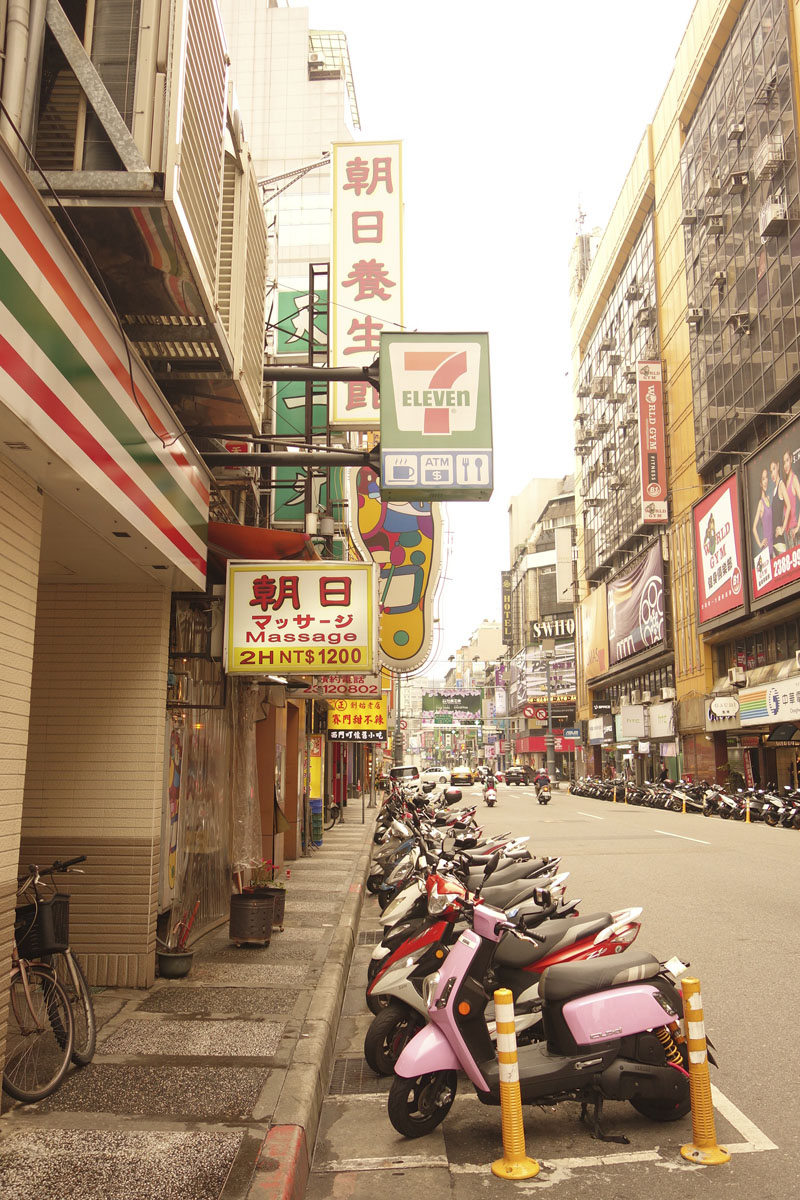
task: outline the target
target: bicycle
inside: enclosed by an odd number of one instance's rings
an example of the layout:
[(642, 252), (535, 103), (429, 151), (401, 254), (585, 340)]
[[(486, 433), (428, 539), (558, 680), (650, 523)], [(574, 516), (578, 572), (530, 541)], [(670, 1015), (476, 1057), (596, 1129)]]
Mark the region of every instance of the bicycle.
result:
[(70, 1065), (74, 1042), (74, 1026), (72, 1008), (66, 993), (56, 978), (54, 969), (42, 962), (31, 962), (20, 952), (19, 944), (24, 945), (36, 927), (41, 904), (20, 906), (16, 910), (6, 1036), (6, 1055), (3, 1067), (2, 1088), (11, 1098), (28, 1103), (39, 1101), (52, 1093), (62, 1081)]
[[(86, 861), (86, 855), (81, 855), (64, 862), (56, 861), (49, 867), (40, 870), (35, 864), (29, 868), (29, 875), (18, 891), (21, 897), (31, 892), (33, 899), (33, 907), (38, 910), (38, 923), (34, 925), (24, 944), (23, 956), (30, 960), (34, 959), (51, 968), (57, 981), (66, 993), (72, 1010), (74, 1030), (72, 1061), (78, 1066), (88, 1065), (94, 1056), (96, 1045), (96, 1017), (90, 990), (81, 966), (71, 952), (68, 935), (69, 917), (69, 896), (57, 891), (53, 875), (71, 873), (79, 863)], [(43, 875), (49, 877), (52, 895), (42, 898), (38, 889)]]

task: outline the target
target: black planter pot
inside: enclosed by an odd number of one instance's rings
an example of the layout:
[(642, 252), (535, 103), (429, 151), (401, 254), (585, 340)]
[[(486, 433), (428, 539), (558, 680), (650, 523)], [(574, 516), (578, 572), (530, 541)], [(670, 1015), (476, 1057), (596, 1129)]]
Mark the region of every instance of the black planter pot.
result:
[(273, 926), (278, 928), (282, 932), (284, 928), (284, 922), (286, 895), (286, 889), (267, 886), (263, 890), (273, 898), (274, 903), (273, 922)]
[(273, 925), (274, 903), (273, 895), (267, 888), (260, 888), (240, 894), (233, 894), (230, 900), (229, 939), (237, 945), (254, 944), (266, 946), (270, 943)]
[(191, 968), (193, 959), (193, 951), (166, 950), (157, 952), (157, 957), (159, 976), (163, 978), (175, 979), (187, 976)]

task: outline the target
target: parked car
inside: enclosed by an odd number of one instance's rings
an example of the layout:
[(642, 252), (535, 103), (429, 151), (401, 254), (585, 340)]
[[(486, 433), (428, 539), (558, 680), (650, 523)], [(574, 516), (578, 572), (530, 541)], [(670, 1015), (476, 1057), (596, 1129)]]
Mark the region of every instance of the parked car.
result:
[(415, 765), (403, 765), (390, 767), (390, 778), (397, 783), (402, 784), (409, 784), (418, 782), (420, 778), (419, 768)]
[(524, 766), (511, 766), (506, 768), (505, 773), (505, 781), (508, 786), (514, 785), (518, 786), (527, 782), (526, 772)]
[(451, 770), (450, 777), (451, 786), (457, 787), (460, 786), (471, 786), (473, 782), (473, 776), (471, 770), (465, 766), (459, 766)]

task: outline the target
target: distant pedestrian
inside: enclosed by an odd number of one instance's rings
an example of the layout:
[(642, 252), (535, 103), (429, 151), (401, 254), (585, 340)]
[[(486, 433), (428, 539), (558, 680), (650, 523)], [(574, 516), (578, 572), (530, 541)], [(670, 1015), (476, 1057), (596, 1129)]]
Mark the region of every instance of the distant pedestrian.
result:
[(661, 767), (661, 771), (659, 775), (659, 783), (663, 784), (670, 781), (670, 774), (666, 764), (662, 761)]

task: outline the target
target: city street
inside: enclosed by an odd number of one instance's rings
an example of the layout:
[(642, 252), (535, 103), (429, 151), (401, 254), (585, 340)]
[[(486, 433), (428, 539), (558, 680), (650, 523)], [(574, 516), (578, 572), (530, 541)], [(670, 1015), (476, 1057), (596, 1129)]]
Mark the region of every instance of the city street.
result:
[[(800, 1066), (793, 999), (798, 994), (796, 839), (794, 832), (585, 799), (556, 790), (547, 809), (536, 804), (532, 788), (500, 786), (498, 806), (490, 811), (482, 803), (479, 788), (464, 789), (465, 798), (476, 798), (485, 831), (529, 832), (535, 853), (562, 855), (562, 868), (571, 871), (567, 895), (583, 897), (582, 913), (639, 905), (645, 909), (637, 945), (665, 959), (677, 953), (701, 981), (707, 1031), (716, 1048), (720, 1069), (712, 1069), (717, 1140), (731, 1151), (731, 1163), (703, 1169), (683, 1161), (678, 1148), (693, 1139), (690, 1116), (674, 1124), (651, 1124), (624, 1103), (607, 1105), (607, 1125), (630, 1138), (630, 1145), (596, 1142), (578, 1121), (578, 1105), (565, 1103), (555, 1111), (528, 1107), (524, 1112), (527, 1153), (543, 1165), (537, 1178), (514, 1185), (528, 1192), (552, 1187), (556, 1196), (618, 1198), (723, 1195), (727, 1198), (763, 1195), (778, 1200), (796, 1196), (796, 1081)], [(362, 1060), (361, 1047), (370, 1019), (363, 996), (367, 962), (379, 927), (377, 902), (368, 896), (340, 1028), (333, 1082), (324, 1109), (308, 1193), (310, 1198), (407, 1194), (409, 1187), (462, 1196), (508, 1194), (509, 1183), (492, 1177), (489, 1163), (503, 1153), (499, 1109), (481, 1107), (463, 1076), (454, 1107), (438, 1131), (411, 1142), (396, 1135), (385, 1112), (389, 1081), (375, 1078)]]

